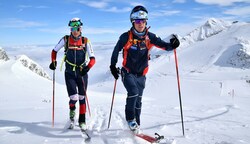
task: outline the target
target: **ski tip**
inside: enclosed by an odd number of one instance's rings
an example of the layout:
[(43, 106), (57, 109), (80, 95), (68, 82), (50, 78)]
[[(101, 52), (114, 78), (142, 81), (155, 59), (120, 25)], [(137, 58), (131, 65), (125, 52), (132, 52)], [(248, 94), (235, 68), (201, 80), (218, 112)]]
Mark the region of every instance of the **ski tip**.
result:
[(70, 126), (70, 127), (67, 128), (71, 130), (74, 129), (74, 126)]
[(84, 140), (86, 142), (90, 142), (91, 141), (91, 137), (89, 137)]

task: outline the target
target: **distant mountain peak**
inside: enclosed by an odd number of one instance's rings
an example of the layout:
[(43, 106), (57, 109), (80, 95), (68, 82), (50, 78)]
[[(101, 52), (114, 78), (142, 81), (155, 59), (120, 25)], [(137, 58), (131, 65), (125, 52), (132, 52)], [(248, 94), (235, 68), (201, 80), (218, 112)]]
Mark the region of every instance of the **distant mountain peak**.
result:
[(225, 21), (220, 19), (213, 18), (209, 18), (205, 23), (205, 24), (195, 29), (187, 35), (186, 36), (182, 38), (182, 45), (185, 47), (191, 44), (196, 42), (205, 40), (205, 39), (217, 34), (223, 31), (224, 30), (229, 28), (232, 24), (232, 22)]
[(0, 47), (0, 61), (8, 61), (9, 59), (9, 58), (7, 54), (4, 49)]
[(212, 29), (217, 30), (215, 29), (223, 30), (231, 26), (232, 24), (233, 23), (229, 22), (219, 19), (211, 18), (209, 19), (208, 19), (206, 23), (205, 23), (203, 27), (211, 28)]
[(45, 78), (50, 79), (51, 79), (44, 69), (38, 64), (25, 55), (20, 55), (16, 57), (17, 62), (20, 62), (23, 66), (28, 68), (33, 72), (34, 72), (39, 75)]

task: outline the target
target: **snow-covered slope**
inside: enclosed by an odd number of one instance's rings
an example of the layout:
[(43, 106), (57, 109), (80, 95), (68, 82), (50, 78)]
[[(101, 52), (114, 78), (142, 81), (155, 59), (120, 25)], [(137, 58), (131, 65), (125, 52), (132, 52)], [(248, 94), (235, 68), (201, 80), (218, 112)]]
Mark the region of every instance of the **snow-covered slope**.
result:
[[(172, 52), (159, 51), (157, 56), (152, 53), (149, 72), (147, 76), (147, 82), (143, 97), (141, 121), (141, 128), (143, 132), (152, 135), (156, 132), (163, 135), (168, 139), (174, 139), (176, 144), (250, 144), (250, 103), (249, 84), (245, 81), (250, 79), (249, 56), (250, 25), (247, 23), (235, 23), (228, 26), (221, 25), (222, 30), (216, 29), (217, 33), (211, 34), (212, 30), (205, 30), (205, 26), (203, 26), (203, 32), (207, 31), (207, 35), (201, 36), (193, 34), (194, 37), (189, 37), (192, 41), (188, 46), (177, 49), (184, 119), (185, 133), (185, 137), (182, 136), (182, 132), (180, 118), (180, 110), (176, 77), (174, 56)], [(19, 61), (12, 59), (0, 63), (0, 106), (0, 144), (25, 144), (29, 143), (50, 144), (66, 144), (71, 143), (78, 144), (82, 144), (86, 143), (81, 135), (78, 127), (71, 131), (66, 129), (66, 124), (68, 120), (68, 99), (65, 85), (56, 83), (55, 108), (55, 127), (51, 128), (52, 85), (52, 81), (39, 76), (27, 68)], [(111, 102), (114, 85), (114, 80), (109, 71), (110, 58), (114, 44), (104, 44), (92, 44), (95, 52), (97, 63), (89, 73), (89, 78), (88, 95), (91, 111), (91, 117), (87, 114), (87, 125), (91, 132), (92, 139), (90, 143), (97, 144), (145, 144), (146, 142), (134, 137), (130, 134), (125, 120), (124, 111), (124, 107), (126, 100), (126, 92), (120, 78), (117, 83), (110, 128), (111, 129), (107, 129)], [(61, 74), (57, 69), (55, 73), (63, 78), (63, 71)], [(210, 27), (221, 24), (215, 24), (210, 21)], [(51, 49), (46, 49), (49, 58)], [(121, 60), (116, 66), (121, 66)], [(50, 59), (48, 58), (47, 65), (49, 65)], [(32, 54), (37, 55), (34, 50)], [(22, 50), (18, 53), (22, 54)], [(166, 139), (163, 143), (167, 143)]]
[(32, 71), (33, 72), (45, 78), (50, 79), (50, 77), (42, 67), (38, 64), (29, 58), (25, 55), (20, 55), (16, 57), (17, 63), (21, 63), (24, 67), (26, 67)]
[[(15, 55), (14, 58), (15, 56), (14, 60), (17, 62), (15, 63), (19, 63), (23, 66), (27, 68), (33, 72), (45, 78), (50, 79), (51, 79), (49, 75), (47, 73), (42, 66), (41, 66), (25, 55)], [(10, 59), (5, 50), (4, 49), (0, 47), (0, 61), (6, 61), (10, 60)]]
[[(181, 57), (185, 54), (185, 63), (184, 68), (188, 66), (188, 71), (192, 72), (196, 71), (203, 72), (214, 66), (221, 67), (218, 69), (224, 70), (223, 68), (229, 67), (230, 68), (243, 68), (249, 64), (247, 59), (249, 59), (247, 56), (250, 48), (248, 42), (250, 35), (248, 34), (250, 31), (249, 27), (250, 25), (249, 23), (239, 23), (233, 25), (229, 28), (203, 41), (198, 42), (189, 47), (183, 50), (182, 54), (179, 56)], [(240, 60), (236, 62), (235, 59)], [(187, 68), (185, 71), (187, 72)], [(242, 60), (239, 59), (243, 58)]]
[[(180, 40), (181, 43), (179, 49), (184, 49), (190, 46), (191, 44), (191, 46), (204, 40), (215, 35), (225, 31), (231, 27), (234, 23), (226, 21), (220, 19), (210, 18), (201, 26), (195, 29), (186, 35), (187, 36), (182, 37), (178, 35), (177, 36)], [(153, 50), (152, 53), (152, 58), (156, 58), (163, 54), (163, 52), (158, 50)], [(167, 43), (172, 36), (170, 34), (168, 37), (164, 39)]]
[[(180, 69), (183, 73), (203, 73), (210, 70), (215, 71), (224, 71), (225, 69), (236, 68), (235, 70), (249, 68), (249, 53), (250, 49), (249, 44), (250, 34), (249, 36), (250, 31), (249, 26), (250, 28), (250, 23), (242, 23), (238, 22), (233, 24), (229, 27), (223, 29), (222, 25), (220, 29), (215, 27), (216, 30), (204, 29), (204, 26), (200, 27), (206, 31), (213, 31), (208, 38), (203, 32), (202, 37), (206, 37), (206, 39), (199, 39), (198, 41), (197, 35), (193, 34), (188, 35), (189, 39), (184, 39), (180, 40), (184, 43), (177, 51), (177, 54), (179, 58), (179, 62), (181, 66)], [(164, 69), (168, 64), (173, 65), (175, 64), (172, 53), (166, 53), (157, 51), (157, 53), (152, 53), (152, 61), (161, 61), (164, 57), (165, 54), (165, 63), (161, 63), (153, 66), (158, 69)], [(161, 72), (170, 73), (175, 73), (170, 70), (160, 70)], [(200, 34), (203, 31), (195, 31)], [(197, 40), (190, 43), (188, 42), (192, 40)], [(162, 56), (157, 58), (156, 54)], [(187, 47), (183, 46), (189, 43)], [(228, 23), (226, 22), (220, 22), (223, 23)]]

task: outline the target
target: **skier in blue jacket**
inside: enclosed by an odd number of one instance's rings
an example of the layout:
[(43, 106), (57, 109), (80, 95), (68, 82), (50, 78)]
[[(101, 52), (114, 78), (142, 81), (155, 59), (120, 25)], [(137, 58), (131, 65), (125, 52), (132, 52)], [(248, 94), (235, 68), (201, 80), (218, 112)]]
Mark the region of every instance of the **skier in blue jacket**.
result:
[(119, 52), (123, 49), (123, 60), (122, 64), (121, 73), (122, 81), (127, 91), (127, 95), (125, 109), (125, 116), (128, 123), (129, 128), (133, 131), (139, 130), (140, 124), (140, 116), (141, 112), (142, 100), (143, 91), (145, 87), (146, 77), (146, 73), (148, 72), (149, 50), (154, 46), (161, 49), (165, 50), (170, 51), (177, 48), (180, 43), (178, 39), (174, 36), (170, 40), (170, 44), (162, 40), (153, 33), (149, 32), (147, 25), (148, 16), (148, 12), (145, 7), (139, 5), (133, 8), (130, 15), (130, 20), (132, 24), (131, 29), (127, 32), (123, 33), (120, 37), (113, 51), (111, 58), (111, 63), (110, 68), (111, 72), (115, 79), (118, 79), (119, 75), (119, 71), (116, 66), (118, 59)]

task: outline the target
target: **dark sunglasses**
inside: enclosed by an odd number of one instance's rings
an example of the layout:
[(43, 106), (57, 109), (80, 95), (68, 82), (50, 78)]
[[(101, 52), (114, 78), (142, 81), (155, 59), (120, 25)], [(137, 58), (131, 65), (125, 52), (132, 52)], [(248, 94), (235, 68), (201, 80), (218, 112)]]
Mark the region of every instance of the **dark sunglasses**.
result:
[(144, 19), (137, 19), (133, 21), (137, 24), (143, 23), (146, 23), (146, 20)]
[(80, 27), (73, 27), (69, 30), (71, 30), (71, 32), (78, 31), (80, 31)]

